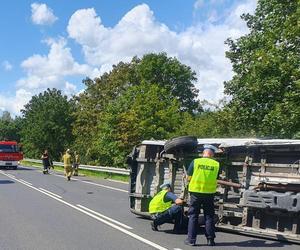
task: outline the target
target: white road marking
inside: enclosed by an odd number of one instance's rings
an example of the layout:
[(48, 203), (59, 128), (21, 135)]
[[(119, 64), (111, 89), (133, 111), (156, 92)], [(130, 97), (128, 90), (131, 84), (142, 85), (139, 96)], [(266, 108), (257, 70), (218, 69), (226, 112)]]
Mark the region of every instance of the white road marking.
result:
[(6, 174), (10, 177), (15, 178), (15, 176), (11, 174)]
[(103, 219), (98, 217), (97, 216), (71, 204), (48, 193), (41, 190), (33, 186), (27, 184), (23, 182), (16, 178), (11, 177), (1, 171), (0, 172), (1, 173), (9, 177), (22, 184), (27, 186), (52, 198), (64, 204), (93, 218), (113, 228), (130, 236), (135, 239), (155, 248), (155, 249), (162, 250), (168, 250), (168, 249), (157, 244), (144, 238), (125, 229)]
[[(22, 179), (18, 179), (21, 181), (29, 185), (33, 185), (31, 183), (24, 180)], [(15, 178), (15, 177), (14, 176), (14, 178)]]
[(128, 184), (128, 182), (118, 180), (108, 179), (104, 179), (111, 182), (121, 183), (124, 184)]
[(112, 219), (111, 218), (101, 214), (100, 213), (90, 209), (86, 207), (79, 204), (77, 204), (77, 206), (88, 211), (89, 212), (99, 216), (100, 217), (101, 217), (112, 222), (121, 226), (128, 229), (133, 229), (133, 228), (122, 223), (116, 220)]
[(128, 191), (126, 190), (113, 187), (100, 184), (87, 181), (80, 181), (82, 182), (93, 185), (103, 187), (109, 189), (118, 191), (128, 193)]
[(62, 199), (62, 197), (54, 193), (49, 191), (42, 188), (39, 188), (39, 189), (52, 195), (58, 198)]

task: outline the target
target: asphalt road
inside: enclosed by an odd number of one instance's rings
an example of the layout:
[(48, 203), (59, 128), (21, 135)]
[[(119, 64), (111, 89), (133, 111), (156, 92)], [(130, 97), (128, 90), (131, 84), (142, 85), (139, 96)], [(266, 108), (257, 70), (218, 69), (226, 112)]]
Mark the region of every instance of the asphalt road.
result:
[[(187, 235), (175, 235), (171, 233), (172, 225), (163, 225), (159, 232), (153, 232), (150, 227), (150, 221), (139, 218), (129, 212), (127, 189), (127, 184), (105, 180), (95, 179), (79, 176), (69, 182), (59, 173), (53, 173), (44, 176), (39, 169), (25, 167), (14, 170), (0, 170), (0, 250), (7, 250), (43, 250), (54, 249), (61, 250), (70, 249), (75, 250), (92, 249), (103, 249), (107, 250), (122, 249), (138, 250), (143, 249), (175, 249), (198, 249), (212, 249), (204, 245), (206, 241), (203, 235), (198, 236), (198, 247), (185, 246), (183, 242)], [(216, 240), (217, 245), (214, 249), (286, 249), (300, 249), (299, 245), (222, 232), (218, 232)]]

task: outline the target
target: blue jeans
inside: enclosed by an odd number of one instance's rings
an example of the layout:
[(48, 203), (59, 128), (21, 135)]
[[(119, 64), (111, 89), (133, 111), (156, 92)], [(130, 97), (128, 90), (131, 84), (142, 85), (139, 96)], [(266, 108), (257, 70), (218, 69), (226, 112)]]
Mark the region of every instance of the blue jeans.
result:
[(195, 243), (196, 241), (198, 225), (198, 218), (200, 213), (200, 209), (203, 208), (204, 212), (205, 226), (205, 234), (208, 239), (214, 239), (215, 237), (214, 213), (214, 195), (212, 194), (190, 193), (190, 205), (188, 213), (189, 214), (188, 233), (188, 239), (190, 243)]

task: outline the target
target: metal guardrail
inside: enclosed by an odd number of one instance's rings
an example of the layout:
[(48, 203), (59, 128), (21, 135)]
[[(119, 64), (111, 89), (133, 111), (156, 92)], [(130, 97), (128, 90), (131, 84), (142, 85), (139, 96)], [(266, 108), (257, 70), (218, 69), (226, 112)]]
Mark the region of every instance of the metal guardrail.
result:
[[(80, 163), (79, 168), (80, 169), (82, 169), (96, 171), (102, 172), (113, 173), (123, 175), (130, 175), (130, 170), (126, 169), (110, 167), (97, 166), (85, 165), (81, 165)], [(34, 163), (38, 163), (42, 164), (42, 160), (40, 160), (24, 158), (25, 161), (33, 162)], [(63, 166), (65, 165), (61, 162), (53, 162), (53, 165), (60, 166), (64, 167)]]

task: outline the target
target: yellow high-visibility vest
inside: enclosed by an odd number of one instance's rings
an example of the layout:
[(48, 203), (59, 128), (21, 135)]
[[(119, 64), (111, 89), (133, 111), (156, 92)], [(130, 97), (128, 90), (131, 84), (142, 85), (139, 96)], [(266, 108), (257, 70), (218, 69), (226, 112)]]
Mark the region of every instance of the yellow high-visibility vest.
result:
[(149, 212), (152, 213), (158, 213), (163, 212), (170, 208), (172, 205), (172, 201), (166, 202), (165, 203), (164, 198), (168, 190), (163, 190), (156, 194), (150, 202), (149, 207)]
[(189, 186), (189, 192), (201, 193), (205, 193), (212, 194), (216, 192), (217, 185), (217, 181), (219, 170), (219, 162), (216, 161), (210, 158), (199, 158), (194, 160), (194, 165), (193, 174), (190, 181)]

